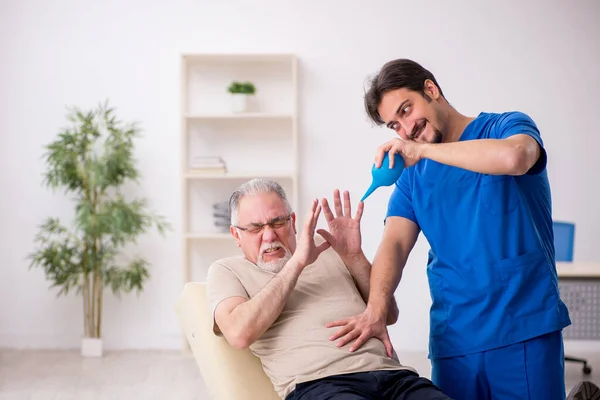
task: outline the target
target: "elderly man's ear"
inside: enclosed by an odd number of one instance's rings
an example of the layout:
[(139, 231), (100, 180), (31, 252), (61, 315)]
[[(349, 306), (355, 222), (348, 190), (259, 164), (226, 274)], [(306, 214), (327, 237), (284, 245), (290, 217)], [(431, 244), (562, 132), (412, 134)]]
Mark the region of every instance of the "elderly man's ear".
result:
[(230, 226), (230, 232), (235, 239), (237, 248), (238, 247), (241, 247), (240, 241), (239, 234), (238, 230), (233, 226)]

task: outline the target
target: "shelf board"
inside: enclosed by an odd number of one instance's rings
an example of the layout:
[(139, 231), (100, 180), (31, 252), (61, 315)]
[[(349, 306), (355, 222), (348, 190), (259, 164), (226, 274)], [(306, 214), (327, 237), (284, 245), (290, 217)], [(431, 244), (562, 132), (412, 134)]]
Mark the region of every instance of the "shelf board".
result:
[(186, 114), (185, 118), (189, 120), (236, 120), (251, 119), (255, 120), (260, 119), (292, 119), (294, 115), (290, 114), (268, 113), (242, 113), (236, 114), (230, 113), (232, 114)]
[(183, 54), (184, 59), (189, 62), (231, 62), (242, 63), (246, 62), (255, 63), (259, 63), (268, 62), (266, 63), (277, 62), (291, 61), (296, 59), (295, 54), (277, 53), (218, 53), (199, 53), (195, 54)]
[(184, 175), (185, 179), (191, 180), (193, 179), (197, 180), (208, 179), (250, 179), (258, 177), (272, 178), (285, 179), (293, 179), (294, 175), (290, 173), (272, 172), (238, 172), (216, 173), (205, 173), (189, 172)]
[(217, 240), (229, 239), (233, 240), (233, 238), (229, 232), (224, 233), (216, 232), (189, 232), (185, 234), (185, 239), (198, 240), (204, 239)]

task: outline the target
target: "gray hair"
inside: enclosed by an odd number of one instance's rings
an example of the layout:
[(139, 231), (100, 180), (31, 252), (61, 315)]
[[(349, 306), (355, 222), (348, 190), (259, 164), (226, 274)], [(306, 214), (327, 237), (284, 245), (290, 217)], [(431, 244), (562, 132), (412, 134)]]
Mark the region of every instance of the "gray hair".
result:
[(261, 178), (256, 178), (244, 183), (234, 191), (229, 200), (229, 210), (231, 225), (237, 225), (238, 219), (239, 203), (244, 196), (251, 195), (256, 195), (262, 193), (275, 193), (285, 204), (287, 209), (291, 214), (292, 210), (285, 192), (281, 185), (277, 182), (272, 180)]

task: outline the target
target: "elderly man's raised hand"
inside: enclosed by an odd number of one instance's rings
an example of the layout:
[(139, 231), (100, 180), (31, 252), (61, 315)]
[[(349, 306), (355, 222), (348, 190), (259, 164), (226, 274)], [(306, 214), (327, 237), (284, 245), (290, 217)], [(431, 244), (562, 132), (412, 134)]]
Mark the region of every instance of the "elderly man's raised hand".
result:
[(345, 262), (355, 257), (357, 258), (362, 256), (360, 222), (362, 215), (364, 206), (364, 202), (359, 202), (355, 216), (351, 217), (351, 205), (349, 191), (344, 191), (344, 199), (343, 206), (340, 196), (340, 191), (336, 189), (333, 197), (335, 216), (330, 208), (326, 198), (321, 199), (321, 203), (324, 215), (328, 225), (329, 231), (322, 229), (316, 230), (332, 247)]
[(310, 211), (307, 214), (303, 228), (300, 234), (296, 250), (292, 258), (303, 267), (305, 267), (315, 262), (319, 255), (324, 251), (330, 247), (330, 243), (326, 241), (317, 246), (314, 239), (315, 229), (320, 215), (321, 209), (316, 198), (312, 203)]

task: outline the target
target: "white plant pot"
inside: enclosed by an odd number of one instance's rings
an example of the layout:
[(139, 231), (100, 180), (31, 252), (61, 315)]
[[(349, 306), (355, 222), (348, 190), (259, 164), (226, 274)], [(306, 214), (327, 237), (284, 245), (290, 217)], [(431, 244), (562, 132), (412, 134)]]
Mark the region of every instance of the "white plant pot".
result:
[(236, 94), (232, 94), (232, 111), (235, 113), (242, 113), (247, 111), (248, 109), (248, 101), (249, 95), (245, 94), (235, 93)]
[(81, 344), (81, 355), (85, 357), (102, 357), (103, 353), (103, 342), (101, 338), (93, 338), (83, 337)]

